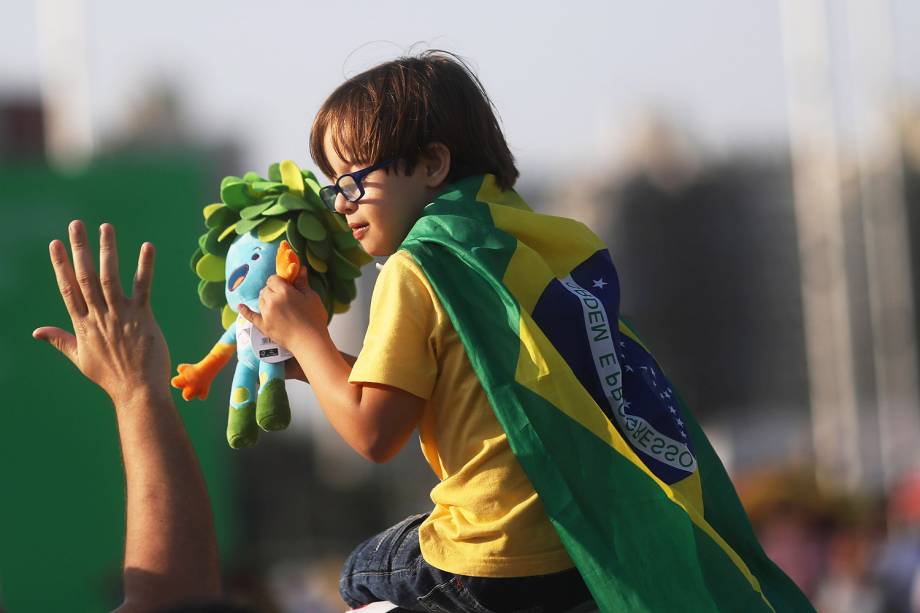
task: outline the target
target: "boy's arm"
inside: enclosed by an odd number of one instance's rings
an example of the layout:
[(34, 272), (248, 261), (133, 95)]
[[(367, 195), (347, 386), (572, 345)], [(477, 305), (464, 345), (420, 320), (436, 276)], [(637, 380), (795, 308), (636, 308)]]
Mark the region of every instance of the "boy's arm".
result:
[(426, 400), (401, 389), (380, 384), (351, 384), (348, 379), (356, 358), (338, 351), (327, 330), (309, 330), (288, 348), (302, 366), (306, 380), (310, 380), (322, 411), (341, 437), (363, 457), (378, 463), (386, 462), (396, 455), (409, 438), (420, 420)]
[[(309, 384), (310, 383), (297, 359), (290, 359), (285, 362), (285, 375), (286, 379), (293, 379), (303, 381)], [(355, 363), (358, 357), (339, 350), (339, 353), (346, 362), (352, 367)]]
[(418, 423), (425, 403), (424, 399), (398, 388), (382, 385), (361, 385), (349, 383), (349, 376), (356, 358), (338, 351), (326, 326), (327, 314), (319, 296), (307, 287), (305, 282), (292, 285), (277, 276), (271, 276), (260, 294), (258, 314), (243, 305), (238, 306), (240, 315), (251, 322), (265, 334), (291, 351), (314, 391), (324, 414), (342, 438), (362, 456), (376, 462), (385, 462), (394, 456), (404, 444)]

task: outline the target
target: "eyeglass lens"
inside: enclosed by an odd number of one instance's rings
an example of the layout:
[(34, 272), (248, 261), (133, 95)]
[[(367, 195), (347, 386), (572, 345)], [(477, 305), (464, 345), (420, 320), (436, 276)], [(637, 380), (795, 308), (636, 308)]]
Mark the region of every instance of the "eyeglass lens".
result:
[(337, 190), (335, 186), (328, 186), (320, 189), (320, 197), (329, 210), (335, 211), (335, 202), (337, 195)]
[(351, 175), (343, 175), (339, 180), (337, 184), (344, 197), (349, 201), (353, 202), (359, 199), (361, 195), (361, 190), (358, 184)]

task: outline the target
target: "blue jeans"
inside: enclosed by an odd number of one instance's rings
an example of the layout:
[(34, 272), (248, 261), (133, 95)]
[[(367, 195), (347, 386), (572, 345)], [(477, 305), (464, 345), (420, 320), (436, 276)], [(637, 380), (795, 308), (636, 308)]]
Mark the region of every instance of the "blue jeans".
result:
[(376, 601), (387, 600), (411, 611), (442, 613), (500, 613), (505, 612), (526, 613), (553, 613), (563, 611), (591, 600), (590, 594), (576, 568), (547, 575), (510, 578), (487, 578), (458, 575), (440, 570), (426, 563), (420, 552), (418, 529), (428, 514), (421, 514), (410, 517), (359, 545), (346, 560), (339, 583), (340, 594), (349, 606), (356, 607)]

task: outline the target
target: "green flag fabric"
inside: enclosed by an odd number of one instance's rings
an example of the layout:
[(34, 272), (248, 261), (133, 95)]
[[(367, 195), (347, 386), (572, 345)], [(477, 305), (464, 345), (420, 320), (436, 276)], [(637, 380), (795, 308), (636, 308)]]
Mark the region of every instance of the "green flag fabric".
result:
[(659, 612), (786, 612), (815, 611), (801, 591), (763, 552), (725, 470), (706, 437), (638, 335), (619, 314), (619, 283), (605, 244), (583, 224), (571, 219), (534, 213), (514, 190), (500, 190), (490, 174), (455, 182), (428, 205), (400, 247), (417, 261), (451, 320), (514, 452), (540, 497), (550, 519), (602, 611)]

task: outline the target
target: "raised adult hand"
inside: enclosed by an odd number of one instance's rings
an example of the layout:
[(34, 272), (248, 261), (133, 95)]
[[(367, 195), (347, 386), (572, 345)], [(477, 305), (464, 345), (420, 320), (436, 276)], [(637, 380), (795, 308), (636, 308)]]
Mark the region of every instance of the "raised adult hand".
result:
[(117, 405), (139, 394), (168, 395), (169, 357), (167, 345), (150, 308), (150, 295), (154, 266), (154, 249), (152, 244), (144, 243), (140, 249), (132, 296), (126, 297), (119, 281), (117, 248), (114, 227), (109, 224), (100, 226), (100, 270), (97, 274), (87, 242), (86, 229), (81, 221), (74, 221), (68, 226), (73, 262), (72, 266), (65, 247), (60, 240), (53, 240), (49, 246), (51, 260), (61, 295), (73, 325), (73, 333), (60, 328), (48, 326), (37, 328), (32, 337), (49, 342), (75, 364), (82, 374), (102, 388)]

